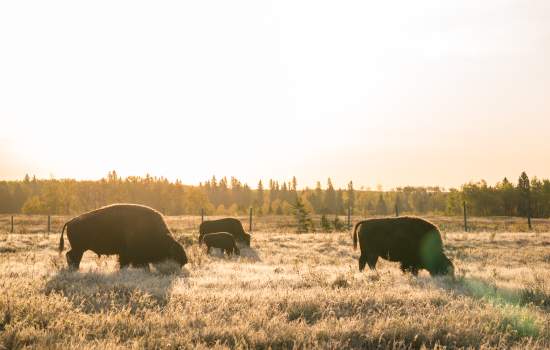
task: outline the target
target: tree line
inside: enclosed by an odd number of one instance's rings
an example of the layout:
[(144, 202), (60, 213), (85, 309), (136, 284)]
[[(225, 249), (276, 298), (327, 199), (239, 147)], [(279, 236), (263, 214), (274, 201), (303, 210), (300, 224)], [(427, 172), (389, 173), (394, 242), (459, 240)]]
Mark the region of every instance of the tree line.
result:
[(144, 204), (153, 207), (167, 215), (199, 214), (203, 209), (206, 215), (245, 215), (251, 206), (257, 215), (294, 215), (297, 202), (309, 213), (323, 215), (346, 215), (349, 207), (354, 215), (393, 215), (397, 207), (401, 214), (414, 214), (461, 215), (464, 200), (467, 204), (470, 215), (479, 216), (527, 216), (530, 211), (533, 217), (550, 217), (550, 179), (528, 178), (524, 171), (514, 184), (506, 178), (492, 186), (483, 181), (466, 183), (459, 188), (444, 189), (439, 187), (400, 187), (387, 191), (355, 188), (351, 180), (345, 188), (334, 188), (330, 177), (324, 186), (318, 181), (315, 187), (299, 189), (295, 176), (289, 181), (270, 180), (265, 184), (260, 180), (255, 189), (233, 177), (211, 178), (196, 186), (184, 185), (180, 180), (170, 181), (163, 177), (139, 176), (119, 177), (115, 171), (110, 171), (106, 177), (96, 181), (67, 179), (40, 179), (26, 175), (22, 181), (0, 181), (0, 213), (49, 214), (53, 215), (76, 214), (116, 202), (127, 202)]

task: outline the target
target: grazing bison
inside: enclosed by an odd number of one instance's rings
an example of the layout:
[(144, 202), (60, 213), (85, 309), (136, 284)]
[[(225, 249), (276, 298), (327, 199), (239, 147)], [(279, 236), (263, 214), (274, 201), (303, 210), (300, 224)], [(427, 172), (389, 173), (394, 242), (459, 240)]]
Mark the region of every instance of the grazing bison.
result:
[(220, 232), (216, 233), (211, 233), (203, 235), (200, 240), (201, 245), (204, 241), (207, 247), (207, 253), (210, 253), (210, 247), (219, 248), (228, 255), (232, 255), (234, 251), (234, 253), (240, 256), (240, 251), (236, 245), (235, 239), (230, 233), (224, 232)]
[(234, 240), (245, 242), (247, 246), (250, 246), (251, 235), (245, 232), (243, 228), (242, 224), (238, 219), (232, 218), (223, 218), (223, 219), (207, 221), (202, 222), (199, 229), (199, 242), (203, 235), (211, 233), (224, 232), (230, 233), (236, 239)]
[(71, 250), (66, 253), (67, 262), (70, 267), (78, 269), (84, 252), (90, 250), (99, 255), (118, 255), (121, 269), (129, 265), (148, 268), (150, 263), (158, 262), (166, 260), (175, 260), (181, 267), (188, 262), (184, 248), (174, 239), (161, 214), (153, 209), (142, 205), (126, 204), (113, 204), (85, 213), (70, 220), (63, 226), (59, 246), (59, 252), (63, 251), (64, 247), (63, 233), (67, 228), (67, 236), (71, 245)]
[(359, 259), (359, 270), (362, 271), (367, 263), (371, 269), (375, 269), (376, 264), (379, 257), (392, 261), (400, 262), (402, 272), (410, 271), (416, 276), (419, 269), (427, 269), (431, 275), (454, 274), (454, 268), (452, 263), (443, 252), (443, 246), (439, 230), (435, 225), (423, 219), (414, 217), (400, 217), (398, 218), (386, 218), (365, 220), (356, 224), (353, 235), (354, 248), (357, 248), (357, 240), (359, 240), (361, 255)]

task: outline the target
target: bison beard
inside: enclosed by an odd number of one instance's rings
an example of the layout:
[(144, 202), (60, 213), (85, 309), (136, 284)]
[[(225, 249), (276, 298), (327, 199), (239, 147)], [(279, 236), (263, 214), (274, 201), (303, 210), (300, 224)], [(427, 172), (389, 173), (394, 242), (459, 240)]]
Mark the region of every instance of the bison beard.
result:
[(149, 207), (131, 204), (115, 204), (91, 211), (74, 218), (66, 223), (63, 227), (59, 244), (60, 253), (64, 248), (64, 242), (63, 235), (66, 228), (71, 250), (66, 253), (67, 262), (69, 267), (78, 269), (84, 252), (90, 250), (99, 255), (118, 255), (121, 268), (131, 265), (138, 267), (148, 267), (150, 263), (168, 260), (174, 260), (182, 266), (188, 262), (184, 248), (173, 238), (161, 214)]
[(420, 218), (411, 217), (371, 219), (357, 223), (354, 229), (353, 238), (354, 249), (359, 239), (361, 254), (359, 261), (359, 271), (363, 270), (367, 263), (371, 269), (375, 269), (376, 264), (379, 257), (392, 261), (400, 262), (402, 271), (417, 274), (420, 269), (427, 269), (431, 275), (454, 274), (454, 268), (452, 262), (443, 252), (443, 245), (440, 233), (436, 226), (429, 222)]

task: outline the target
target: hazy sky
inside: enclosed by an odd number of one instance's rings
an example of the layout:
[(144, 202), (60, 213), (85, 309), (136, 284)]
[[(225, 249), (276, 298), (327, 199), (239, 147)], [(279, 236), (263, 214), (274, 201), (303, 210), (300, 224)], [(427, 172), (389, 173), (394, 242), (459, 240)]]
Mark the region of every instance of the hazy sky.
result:
[(506, 175), (516, 180), (522, 170), (540, 177), (550, 177), (550, 1), (464, 1), (236, 1), (107, 1), (0, 1), (0, 178), (19, 179), (28, 173), (43, 177), (100, 178), (113, 168), (123, 175), (151, 174), (194, 184), (212, 176), (234, 175), (254, 186), (259, 178), (290, 179), (294, 174), (302, 187), (331, 176), (338, 186), (352, 179), (357, 186), (439, 185), (447, 187), (482, 178), (493, 184)]

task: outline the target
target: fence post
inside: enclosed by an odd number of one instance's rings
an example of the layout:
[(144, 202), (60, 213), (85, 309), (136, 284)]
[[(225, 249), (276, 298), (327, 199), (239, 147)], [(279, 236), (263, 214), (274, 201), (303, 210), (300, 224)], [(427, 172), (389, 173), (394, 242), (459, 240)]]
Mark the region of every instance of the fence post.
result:
[(201, 225), (204, 221), (204, 208), (201, 208)]
[(51, 217), (52, 216), (48, 215), (47, 220), (47, 232), (50, 233), (51, 223)]
[(465, 232), (468, 232), (467, 217), (467, 208), (466, 201), (464, 201), (463, 204), (464, 223), (464, 228)]
[(399, 217), (399, 209), (397, 201), (395, 204), (395, 213), (396, 217)]
[(13, 233), (14, 231), (14, 218), (12, 214), (11, 219), (11, 226), (10, 233)]
[(347, 219), (347, 224), (348, 230), (351, 229), (351, 206), (348, 206)]
[(252, 233), (253, 225), (253, 209), (254, 208), (250, 207), (249, 212), (249, 231), (250, 235)]

